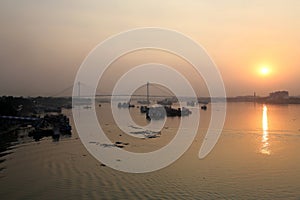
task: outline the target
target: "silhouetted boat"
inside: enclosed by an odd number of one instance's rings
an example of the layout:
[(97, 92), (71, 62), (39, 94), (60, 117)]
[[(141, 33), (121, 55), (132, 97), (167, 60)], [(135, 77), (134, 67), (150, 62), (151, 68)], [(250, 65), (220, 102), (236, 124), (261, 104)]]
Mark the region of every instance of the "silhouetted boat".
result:
[(165, 99), (163, 100), (157, 101), (157, 104), (164, 105), (170, 105), (168, 106), (172, 105), (172, 101), (167, 99)]
[(134, 105), (126, 102), (123, 103), (119, 102), (118, 104), (118, 108), (125, 108), (136, 107)]
[(150, 107), (147, 112), (147, 115), (152, 119), (158, 120), (160, 119), (164, 119), (166, 116), (166, 111), (164, 107), (160, 105), (155, 105), (151, 107)]
[(147, 112), (149, 108), (146, 106), (141, 106), (140, 109), (141, 114), (142, 113), (146, 113)]
[(138, 100), (137, 103), (142, 104), (150, 104), (150, 102), (146, 100)]
[(207, 106), (206, 105), (202, 105), (204, 106), (201, 106), (202, 111), (203, 110), (207, 110)]
[(195, 102), (193, 101), (187, 101), (187, 106), (195, 106)]

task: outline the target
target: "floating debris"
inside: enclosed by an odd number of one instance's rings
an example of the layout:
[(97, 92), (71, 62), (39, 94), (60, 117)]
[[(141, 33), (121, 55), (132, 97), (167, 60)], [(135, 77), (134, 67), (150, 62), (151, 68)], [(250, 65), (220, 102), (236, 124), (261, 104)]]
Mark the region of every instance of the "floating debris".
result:
[[(126, 143), (119, 141), (118, 141), (113, 144), (101, 144), (99, 145), (106, 148), (107, 147), (114, 147), (123, 148), (127, 145), (128, 145), (130, 144), (126, 142)], [(88, 142), (90, 143), (98, 145), (100, 143), (96, 142)]]
[(131, 125), (129, 126), (127, 126), (132, 128), (135, 129), (143, 129), (140, 127), (138, 127)]
[(106, 148), (107, 147), (116, 147), (116, 145), (114, 144), (101, 144), (99, 145)]
[(118, 141), (116, 143), (115, 141), (115, 146), (119, 148), (124, 148), (125, 146), (123, 145), (129, 145), (129, 143), (126, 143)]
[(144, 130), (146, 131), (129, 132), (132, 134), (140, 134), (144, 136), (144, 138), (154, 138), (159, 137), (157, 136), (161, 134), (161, 133), (160, 131), (156, 132), (158, 131)]
[(146, 135), (147, 138), (155, 138), (159, 136), (156, 135)]

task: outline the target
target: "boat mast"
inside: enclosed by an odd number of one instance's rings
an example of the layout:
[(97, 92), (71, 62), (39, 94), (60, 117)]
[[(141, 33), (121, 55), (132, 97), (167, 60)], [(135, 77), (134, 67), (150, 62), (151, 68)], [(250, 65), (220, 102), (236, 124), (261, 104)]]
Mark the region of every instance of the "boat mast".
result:
[(149, 105), (150, 104), (149, 97), (149, 82), (147, 82), (147, 104)]
[(80, 98), (80, 80), (78, 83), (78, 98)]

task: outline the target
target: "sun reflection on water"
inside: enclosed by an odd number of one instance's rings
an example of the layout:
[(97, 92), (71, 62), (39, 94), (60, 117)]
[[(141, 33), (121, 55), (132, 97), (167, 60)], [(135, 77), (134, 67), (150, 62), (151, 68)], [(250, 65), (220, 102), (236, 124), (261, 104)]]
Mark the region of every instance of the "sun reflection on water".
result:
[(266, 105), (263, 105), (263, 109), (262, 122), (262, 128), (263, 132), (262, 137), (262, 146), (260, 151), (261, 153), (266, 155), (270, 155), (271, 152), (269, 147), (270, 147), (269, 143), (269, 139), (268, 124), (268, 116), (267, 112), (268, 110)]

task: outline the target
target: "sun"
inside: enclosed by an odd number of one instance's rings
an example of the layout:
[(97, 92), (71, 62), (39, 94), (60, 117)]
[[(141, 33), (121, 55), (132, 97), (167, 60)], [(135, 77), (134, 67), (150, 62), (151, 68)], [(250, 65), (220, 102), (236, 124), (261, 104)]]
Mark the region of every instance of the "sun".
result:
[(270, 71), (270, 67), (266, 66), (262, 66), (259, 71), (259, 72), (262, 76), (266, 76), (270, 74), (271, 70)]

